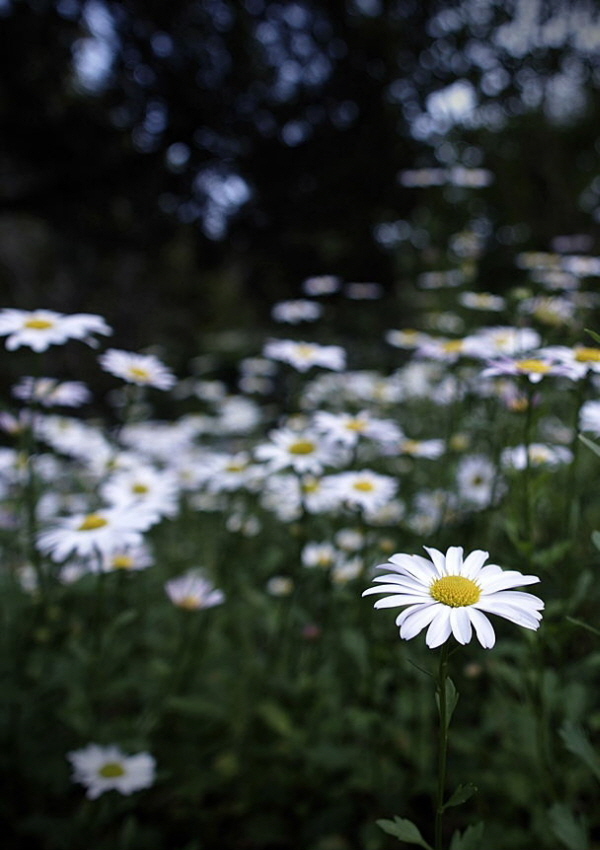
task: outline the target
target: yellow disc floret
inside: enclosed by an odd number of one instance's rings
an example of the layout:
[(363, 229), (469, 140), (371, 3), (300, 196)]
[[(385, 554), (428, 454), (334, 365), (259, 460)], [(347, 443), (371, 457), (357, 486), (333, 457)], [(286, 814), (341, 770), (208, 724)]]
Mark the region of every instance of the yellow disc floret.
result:
[(108, 524), (108, 520), (101, 516), (100, 514), (91, 514), (87, 515), (77, 529), (79, 531), (89, 531), (101, 528)]
[(516, 365), (519, 370), (524, 372), (531, 373), (545, 374), (552, 370), (549, 363), (543, 360), (531, 358), (533, 359), (527, 359), (516, 361)]
[(316, 450), (316, 445), (312, 441), (306, 440), (300, 440), (291, 444), (288, 449), (291, 454), (298, 455), (306, 455), (311, 454)]
[(580, 347), (575, 349), (575, 360), (579, 362), (600, 362), (600, 349), (591, 347)]
[(125, 770), (123, 766), (117, 762), (108, 762), (101, 767), (98, 772), (101, 777), (106, 778), (114, 778), (122, 776), (125, 774)]
[(136, 366), (129, 366), (129, 372), (130, 376), (135, 380), (146, 382), (150, 380), (151, 376), (148, 370), (142, 367)]
[(54, 326), (54, 322), (44, 319), (37, 319), (33, 318), (28, 320), (24, 323), (24, 327), (29, 329), (40, 330), (48, 330)]
[(431, 597), (437, 601), (450, 607), (463, 607), (475, 604), (479, 600), (481, 593), (480, 587), (472, 580), (463, 576), (453, 575), (445, 576), (434, 581), (429, 590)]

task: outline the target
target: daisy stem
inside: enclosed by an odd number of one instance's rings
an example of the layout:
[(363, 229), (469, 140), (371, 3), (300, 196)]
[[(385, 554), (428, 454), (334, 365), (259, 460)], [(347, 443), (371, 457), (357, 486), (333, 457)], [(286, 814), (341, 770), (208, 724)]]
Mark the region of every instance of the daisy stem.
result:
[(534, 397), (534, 388), (528, 380), (526, 393), (527, 399), (527, 403), (525, 412), (524, 435), (525, 461), (525, 467), (523, 471), (523, 515), (522, 536), (524, 541), (531, 542), (532, 534), (531, 519), (532, 515), (531, 492), (531, 462), (530, 449), (532, 432)]
[(442, 850), (442, 822), (444, 810), (444, 800), (446, 777), (449, 717), (448, 713), (447, 690), (446, 691), (449, 651), (449, 645), (447, 641), (442, 647), (440, 655), (437, 686), (439, 717), (438, 760), (437, 791), (437, 797), (435, 817), (435, 831), (434, 846), (435, 850)]

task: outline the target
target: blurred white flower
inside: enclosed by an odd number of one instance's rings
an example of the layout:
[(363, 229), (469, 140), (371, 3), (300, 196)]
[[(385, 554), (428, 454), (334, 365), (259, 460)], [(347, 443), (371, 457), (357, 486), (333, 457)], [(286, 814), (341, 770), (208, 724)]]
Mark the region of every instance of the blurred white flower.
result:
[(106, 791), (115, 790), (124, 795), (152, 786), (155, 778), (155, 759), (148, 753), (144, 752), (129, 756), (125, 755), (120, 748), (114, 745), (103, 746), (90, 743), (86, 748), (70, 752), (66, 755), (73, 768), (72, 780), (86, 787), (86, 796), (90, 799), (95, 799)]
[(306, 299), (298, 299), (296, 300), (288, 300), (279, 302), (272, 307), (271, 314), (272, 318), (276, 321), (292, 324), (297, 324), (304, 321), (315, 321), (320, 318), (323, 312), (323, 305)]
[(340, 371), (344, 369), (346, 364), (346, 352), (338, 345), (322, 345), (306, 342), (298, 342), (291, 340), (270, 340), (264, 345), (263, 356), (274, 360), (286, 362), (301, 372), (307, 371), (314, 366)]
[(91, 401), (91, 393), (84, 383), (77, 381), (67, 381), (61, 382), (51, 378), (35, 378), (26, 376), (22, 378), (12, 391), (13, 395), (21, 400), (29, 402), (35, 402), (45, 407), (60, 406), (76, 407)]
[(89, 314), (78, 314), (66, 315), (49, 310), (40, 309), (31, 311), (7, 308), (0, 311), (0, 336), (6, 336), (6, 348), (11, 351), (21, 346), (26, 346), (37, 352), (45, 351), (50, 345), (60, 345), (71, 339), (77, 339), (93, 346), (97, 345), (91, 334), (111, 335), (112, 330), (101, 316)]
[(37, 544), (40, 551), (59, 563), (71, 555), (85, 556), (102, 555), (124, 546), (139, 545), (142, 541), (142, 535), (157, 519), (156, 514), (147, 513), (144, 509), (102, 508), (87, 514), (80, 514), (56, 520), (55, 524), (38, 533)]
[(167, 390), (174, 386), (176, 379), (172, 372), (155, 356), (136, 353), (111, 348), (106, 350), (98, 359), (100, 366), (109, 373), (130, 383), (140, 386), (148, 386), (163, 390)]
[(213, 607), (223, 603), (225, 599), (223, 591), (216, 589), (210, 580), (206, 578), (201, 570), (195, 569), (188, 572), (165, 583), (165, 591), (173, 603), (177, 606), (187, 610), (198, 610)]

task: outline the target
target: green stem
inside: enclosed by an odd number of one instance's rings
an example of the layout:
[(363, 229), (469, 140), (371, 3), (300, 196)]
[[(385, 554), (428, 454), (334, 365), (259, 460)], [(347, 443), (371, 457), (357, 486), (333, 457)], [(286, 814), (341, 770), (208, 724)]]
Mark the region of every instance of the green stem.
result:
[(531, 543), (532, 535), (532, 515), (531, 492), (531, 464), (530, 449), (532, 433), (533, 413), (533, 408), (535, 388), (527, 379), (526, 391), (527, 404), (525, 414), (524, 437), (525, 461), (525, 466), (523, 478), (523, 494), (524, 498), (523, 505), (522, 539)]
[(444, 809), (444, 802), (446, 778), (448, 739), (448, 729), (449, 723), (446, 686), (449, 654), (449, 645), (447, 641), (442, 647), (439, 663), (437, 691), (438, 695), (439, 721), (438, 756), (437, 795), (435, 818), (435, 839), (434, 844), (435, 850), (442, 850), (442, 824)]

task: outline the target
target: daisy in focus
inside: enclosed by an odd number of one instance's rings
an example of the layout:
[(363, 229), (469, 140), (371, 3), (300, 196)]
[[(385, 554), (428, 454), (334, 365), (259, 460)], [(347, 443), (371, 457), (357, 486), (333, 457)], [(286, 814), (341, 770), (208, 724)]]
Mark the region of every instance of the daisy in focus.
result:
[(155, 773), (155, 759), (148, 753), (143, 752), (132, 756), (127, 756), (115, 745), (104, 746), (90, 744), (85, 748), (67, 753), (67, 757), (73, 768), (72, 780), (85, 786), (87, 799), (96, 799), (105, 791), (115, 790), (124, 795), (128, 795), (135, 791), (150, 787), (154, 783)]
[(140, 386), (148, 386), (163, 390), (168, 390), (174, 386), (176, 379), (172, 372), (154, 355), (146, 355), (110, 348), (98, 358), (101, 367), (109, 373), (130, 383)]
[(418, 555), (396, 554), (391, 556), (388, 563), (379, 565), (377, 569), (390, 569), (394, 571), (373, 579), (378, 585), (363, 591), (363, 596), (379, 593), (391, 594), (375, 601), (375, 608), (405, 607), (395, 620), (402, 638), (408, 640), (416, 636), (427, 626), (426, 643), (429, 648), (435, 648), (445, 643), (452, 634), (460, 645), (469, 643), (474, 629), (482, 648), (492, 648), (496, 642), (494, 630), (486, 614), (495, 614), (527, 629), (538, 630), (544, 602), (534, 595), (513, 589), (522, 586), (539, 582), (539, 577), (501, 568), (493, 564), (484, 565), (489, 555), (485, 551), (475, 550), (463, 559), (463, 547), (450, 547), (445, 554), (433, 548), (424, 547), (430, 559)]
[(60, 345), (71, 339), (77, 339), (95, 347), (97, 344), (91, 334), (111, 335), (112, 330), (101, 316), (89, 314), (79, 314), (65, 315), (49, 310), (40, 309), (33, 311), (6, 308), (0, 312), (0, 336), (6, 336), (6, 347), (10, 352), (21, 346), (26, 346), (39, 353), (46, 350), (50, 345)]

